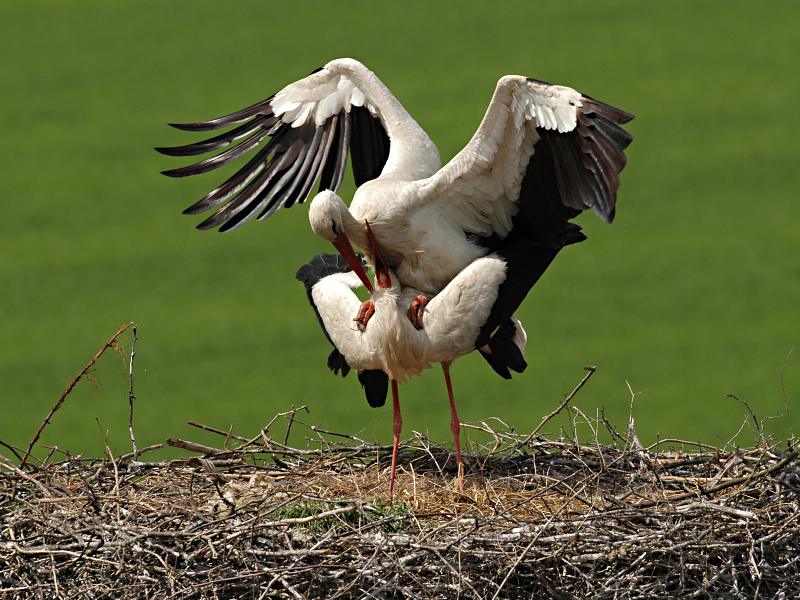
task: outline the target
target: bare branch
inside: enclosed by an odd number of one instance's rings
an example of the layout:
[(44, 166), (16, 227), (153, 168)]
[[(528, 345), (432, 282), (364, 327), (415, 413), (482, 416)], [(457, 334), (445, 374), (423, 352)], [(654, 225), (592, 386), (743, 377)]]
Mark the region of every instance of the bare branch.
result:
[(588, 365), (583, 368), (587, 372), (575, 387), (562, 401), (557, 407), (557, 408), (543, 418), (537, 426), (531, 433), (522, 443), (522, 445), (527, 445), (537, 434), (545, 424), (561, 412), (574, 398), (581, 389), (588, 381), (598, 368), (595, 366), (588, 366)]
[(121, 326), (117, 331), (96, 353), (74, 378), (69, 383), (44, 420), (37, 429), (33, 437), (28, 446), (20, 466), (22, 469), (26, 465), (34, 446), (39, 439), (45, 427), (49, 424), (51, 419), (63, 404), (66, 398), (81, 379), (89, 373), (96, 363), (106, 350), (115, 346), (117, 338), (135, 324), (128, 323)]
[(132, 337), (129, 361), (129, 386), (128, 390), (129, 408), (129, 431), (134, 461), (137, 460), (139, 453), (134, 433), (133, 421), (134, 415), (134, 403), (136, 398), (134, 390), (134, 361), (136, 353), (137, 331), (137, 327), (134, 322), (131, 326)]

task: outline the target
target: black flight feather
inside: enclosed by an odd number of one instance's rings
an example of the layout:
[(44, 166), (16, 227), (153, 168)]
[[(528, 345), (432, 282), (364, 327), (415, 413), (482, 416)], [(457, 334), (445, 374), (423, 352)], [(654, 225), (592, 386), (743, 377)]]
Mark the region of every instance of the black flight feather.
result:
[(345, 107), (318, 127), (311, 117), (302, 126), (294, 127), (273, 114), (271, 105), (274, 95), (233, 113), (207, 121), (171, 125), (185, 131), (205, 131), (233, 125), (228, 131), (202, 141), (180, 146), (155, 148), (163, 154), (174, 156), (193, 156), (221, 150), (218, 154), (187, 166), (163, 171), (166, 176), (179, 177), (201, 174), (230, 163), (252, 152), (252, 157), (230, 177), (215, 189), (183, 211), (187, 214), (196, 214), (211, 209), (217, 211), (198, 225), (199, 230), (219, 227), (222, 232), (231, 230), (255, 216), (260, 220), (266, 219), (280, 209), (303, 203), (307, 200), (315, 183), (319, 181), (319, 190), (338, 190), (343, 180), (349, 153), (351, 157), (355, 181), (358, 186), (378, 176), (388, 160), (390, 141), (379, 118), (373, 116), (366, 107)]
[(527, 364), (521, 351), (514, 341), (517, 327), (513, 321), (509, 320), (494, 332), (487, 343), (488, 348), (482, 347), (478, 349), (482, 356), (498, 375), (505, 379), (511, 379), (511, 370), (521, 374), (527, 368)]
[(363, 389), (369, 405), (375, 408), (385, 405), (388, 389), (389, 378), (386, 373), (380, 370), (365, 370), (358, 372), (358, 377)]

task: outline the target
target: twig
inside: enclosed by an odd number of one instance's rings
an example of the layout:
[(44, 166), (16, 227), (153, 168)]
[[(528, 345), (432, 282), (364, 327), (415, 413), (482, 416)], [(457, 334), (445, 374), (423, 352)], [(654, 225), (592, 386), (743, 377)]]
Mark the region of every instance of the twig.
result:
[(103, 345), (83, 368), (69, 383), (61, 395), (38, 428), (28, 446), (20, 466), (22, 469), (26, 465), (34, 446), (39, 439), (44, 429), (50, 422), (50, 420), (63, 404), (66, 398), (77, 384), (94, 366), (107, 349), (113, 347), (118, 337), (132, 326), (132, 322), (121, 326), (113, 336)]
[(9, 450), (17, 459), (18, 460), (22, 460), (22, 456), (19, 453), (17, 448), (1, 440), (0, 441), (0, 446), (2, 446)]
[(529, 444), (546, 423), (560, 413), (575, 396), (597, 370), (596, 366), (586, 365), (584, 369), (586, 373), (581, 380), (575, 387), (562, 401), (557, 407), (557, 408), (543, 418), (537, 426), (528, 437), (523, 440), (520, 445), (525, 445)]
[(54, 496), (55, 492), (47, 486), (36, 479), (30, 476), (23, 470), (12, 463), (11, 461), (0, 455), (0, 464), (12, 471), (25, 480), (30, 482), (37, 486), (47, 497)]
[(636, 432), (634, 413), (634, 404), (636, 399), (637, 393), (634, 392), (629, 382), (626, 379), (626, 385), (628, 388), (630, 395), (629, 417), (628, 421), (627, 442), (631, 447), (634, 450), (638, 452), (643, 450), (643, 446), (640, 441)]
[(133, 454), (133, 460), (137, 460), (139, 455), (138, 449), (134, 433), (133, 421), (134, 415), (134, 404), (136, 397), (134, 391), (134, 360), (136, 353), (137, 331), (137, 327), (134, 322), (131, 327), (132, 337), (129, 362), (129, 387), (128, 391), (129, 407), (129, 430)]
[[(162, 443), (156, 443), (145, 447), (138, 450), (138, 457), (134, 460), (137, 460), (146, 453), (156, 450), (162, 449), (165, 445)], [(134, 457), (134, 453), (127, 453), (129, 454), (124, 454), (119, 457), (119, 461), (124, 462)]]
[(198, 443), (184, 440), (177, 438), (170, 438), (166, 441), (169, 446), (183, 449), (208, 455), (218, 455), (227, 453), (228, 451), (215, 448)]
[(744, 400), (733, 394), (729, 393), (726, 396), (737, 401), (744, 406), (751, 418), (754, 426), (758, 434), (759, 442), (763, 444), (765, 441), (765, 437), (764, 433), (763, 428), (756, 415), (752, 410), (748, 402)]
[(290, 412), (290, 416), (286, 431), (284, 436), (284, 440), (283, 444), (287, 446), (292, 426), (295, 420), (296, 413), (300, 410), (306, 407), (296, 408), (292, 405), (292, 409)]
[(248, 442), (248, 439), (234, 434), (230, 431), (223, 430), (210, 426), (209, 426), (192, 421), (188, 421), (187, 424), (190, 426), (223, 436), (227, 439), (232, 438), (244, 442)]

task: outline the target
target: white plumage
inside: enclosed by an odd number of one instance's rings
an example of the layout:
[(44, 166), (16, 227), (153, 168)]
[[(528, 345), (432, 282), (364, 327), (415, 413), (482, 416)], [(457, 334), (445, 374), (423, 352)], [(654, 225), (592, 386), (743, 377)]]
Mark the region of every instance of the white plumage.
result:
[[(270, 135), (270, 141), (241, 170), (186, 211), (193, 214), (223, 205), (199, 227), (230, 230), (254, 217), (267, 218), (281, 207), (303, 202), (309, 197), (312, 184), (319, 180), (321, 193), (313, 200), (309, 217), (314, 231), (340, 247), (351, 242), (371, 255), (364, 222), (369, 222), (389, 264), (402, 284), (429, 294), (436, 293), (474, 259), (492, 252), (485, 238), (503, 239), (518, 227), (527, 238), (535, 234), (536, 216), (525, 215), (525, 206), (534, 206), (546, 196), (555, 196), (568, 219), (587, 208), (609, 221), (613, 218), (620, 172), (626, 163), (623, 151), (632, 139), (620, 126), (633, 116), (581, 94), (574, 89), (519, 76), (504, 76), (499, 80), (483, 120), (468, 145), (443, 167), (434, 143), (377, 76), (355, 59), (337, 59), (265, 100), (226, 117), (176, 127), (196, 131), (241, 123), (231, 131), (194, 145), (158, 149), (170, 155), (196, 155), (245, 139), (227, 151), (191, 166), (165, 172), (173, 176), (191, 175), (212, 169), (258, 147)], [(350, 152), (358, 187), (349, 209), (336, 193)], [(361, 267), (348, 257), (358, 273)]]
[[(320, 190), (310, 205), (309, 218), (313, 231), (333, 243), (355, 273), (335, 271), (320, 279), (318, 271), (327, 272), (329, 266), (311, 263), (297, 272), (335, 349), (327, 362), (333, 373), (357, 369), (371, 405), (385, 402), (387, 374), (393, 382), (394, 440), (390, 494), (393, 486), (401, 421), (396, 384), (437, 362), (442, 363), (450, 400), (452, 430), (461, 474), (459, 426), (449, 374), (449, 362), (477, 348), (502, 377), (524, 370), (525, 333), (513, 313), (562, 247), (586, 238), (570, 220), (588, 208), (609, 222), (614, 218), (619, 175), (627, 162), (623, 151), (633, 139), (621, 126), (634, 116), (568, 88), (520, 76), (504, 76), (499, 80), (482, 122), (466, 147), (444, 166), (431, 139), (375, 74), (354, 59), (338, 59), (266, 99), (227, 116), (203, 122), (175, 125), (179, 129), (198, 131), (235, 126), (223, 134), (186, 146), (157, 149), (167, 155), (196, 155), (228, 148), (196, 164), (164, 172), (176, 177), (206, 172), (254, 151), (242, 168), (184, 212), (193, 214), (215, 209), (198, 227), (231, 230), (253, 218), (266, 219), (281, 208), (305, 202), (318, 181)], [(360, 282), (374, 290), (351, 244), (360, 247), (374, 266), (379, 289), (373, 292), (374, 314), (367, 323), (372, 305), (360, 302), (351, 289)], [(349, 208), (337, 194), (349, 157), (357, 187)], [(435, 295), (425, 308), (424, 329), (420, 318), (427, 299), (419, 294)], [(360, 328), (352, 320), (358, 311)]]
[[(413, 288), (400, 286), (396, 277), (392, 274), (392, 288), (376, 289), (373, 295), (375, 313), (363, 332), (352, 322), (361, 302), (352, 290), (363, 285), (353, 272), (333, 274), (323, 278), (313, 287), (312, 296), (325, 328), (335, 346), (342, 354), (350, 367), (359, 370), (381, 370), (400, 383), (436, 363), (450, 362), (475, 350), (475, 342), (494, 305), (500, 284), (505, 280), (506, 262), (494, 255), (476, 260), (456, 276), (426, 307), (425, 327), (418, 331), (406, 317), (411, 300), (420, 292)], [(521, 326), (516, 322), (520, 333), (518, 346), (523, 355), (526, 338)]]
[[(481, 353), (499, 374), (510, 377), (509, 369), (521, 372), (525, 367), (524, 354), (527, 337), (520, 323), (507, 315), (515, 309), (514, 301), (509, 305), (504, 284), (520, 274), (512, 275), (512, 264), (503, 256), (494, 254), (476, 260), (459, 273), (447, 286), (427, 304), (425, 329), (417, 330), (407, 318), (407, 311), (419, 290), (400, 285), (394, 273), (384, 273), (381, 265), (377, 277), (379, 288), (373, 292), (374, 315), (364, 328), (357, 327), (353, 321), (361, 303), (353, 290), (361, 286), (361, 281), (337, 256), (320, 255), (299, 270), (296, 277), (305, 284), (308, 295), (326, 335), (334, 347), (327, 364), (334, 373), (346, 374), (351, 369), (356, 369), (370, 405), (379, 406), (385, 402), (388, 375), (392, 383), (394, 441), (389, 491), (391, 496), (394, 485), (402, 421), (397, 384), (438, 362), (442, 364), (450, 403), (451, 423), (460, 482), (463, 487), (463, 463), (460, 443), (459, 422), (449, 371), (450, 362), (480, 347)], [(532, 276), (528, 281), (536, 281), (553, 257), (545, 256), (530, 267)], [(499, 319), (501, 325), (495, 325), (498, 308), (507, 304)]]

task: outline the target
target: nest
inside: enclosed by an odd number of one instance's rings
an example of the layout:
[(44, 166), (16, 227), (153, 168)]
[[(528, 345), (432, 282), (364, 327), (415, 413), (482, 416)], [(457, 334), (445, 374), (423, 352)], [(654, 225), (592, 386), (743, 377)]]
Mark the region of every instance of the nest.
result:
[[(337, 598), (512, 598), (795, 597), (800, 589), (800, 515), (797, 452), (766, 443), (750, 449), (721, 450), (701, 445), (641, 446), (634, 435), (609, 430), (611, 442), (583, 444), (566, 437), (548, 439), (482, 423), (468, 426), (483, 431), (491, 442), (469, 454), (463, 492), (458, 487), (453, 455), (418, 434), (402, 445), (395, 499), (387, 498), (389, 448), (306, 425), (311, 445), (297, 449), (270, 434), (277, 426), (274, 422), (251, 439), (220, 431), (219, 448), (173, 438), (169, 443), (198, 455), (164, 462), (142, 460), (150, 448), (126, 456), (95, 459), (52, 457), (33, 465), (0, 459), (0, 596), (19, 598), (224, 598), (228, 597)], [(286, 416), (289, 426), (301, 427), (294, 410)]]

